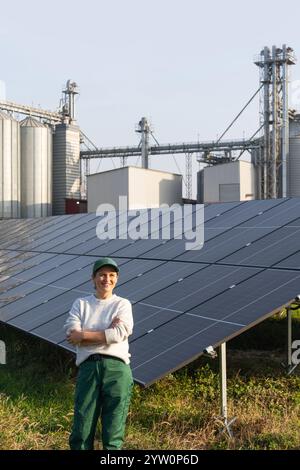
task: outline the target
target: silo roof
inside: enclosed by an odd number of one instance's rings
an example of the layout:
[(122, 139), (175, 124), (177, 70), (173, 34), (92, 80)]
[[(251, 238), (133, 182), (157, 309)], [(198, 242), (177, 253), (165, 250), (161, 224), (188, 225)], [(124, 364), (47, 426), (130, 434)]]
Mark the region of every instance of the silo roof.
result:
[(24, 120), (20, 122), (20, 126), (23, 127), (45, 127), (45, 125), (30, 116), (24, 119)]
[(3, 120), (14, 120), (10, 115), (0, 110), (0, 119)]

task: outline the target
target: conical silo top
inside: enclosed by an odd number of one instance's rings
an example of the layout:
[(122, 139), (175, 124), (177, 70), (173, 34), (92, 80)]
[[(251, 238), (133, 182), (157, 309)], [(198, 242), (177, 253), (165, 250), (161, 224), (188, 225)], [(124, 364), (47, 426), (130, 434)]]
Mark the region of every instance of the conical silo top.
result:
[(47, 127), (39, 121), (38, 121), (30, 116), (24, 119), (24, 120), (20, 122), (20, 126), (23, 127)]
[(6, 113), (1, 110), (0, 111), (0, 119), (3, 120), (9, 120), (13, 121), (14, 120), (10, 115)]

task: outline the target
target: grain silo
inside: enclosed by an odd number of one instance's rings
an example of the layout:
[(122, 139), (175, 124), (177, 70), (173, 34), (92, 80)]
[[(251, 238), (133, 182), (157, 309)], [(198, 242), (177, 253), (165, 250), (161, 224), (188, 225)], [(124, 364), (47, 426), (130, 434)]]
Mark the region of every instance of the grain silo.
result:
[(68, 200), (80, 199), (80, 131), (79, 127), (73, 124), (64, 124), (56, 125), (53, 141), (53, 215), (61, 215), (66, 213), (66, 206)]
[(19, 123), (6, 113), (0, 111), (0, 218), (19, 218), (21, 214), (20, 207), (20, 128)]
[(52, 215), (52, 133), (49, 127), (30, 117), (28, 117), (20, 123), (21, 129), (21, 215), (26, 218), (39, 217), (44, 217)]

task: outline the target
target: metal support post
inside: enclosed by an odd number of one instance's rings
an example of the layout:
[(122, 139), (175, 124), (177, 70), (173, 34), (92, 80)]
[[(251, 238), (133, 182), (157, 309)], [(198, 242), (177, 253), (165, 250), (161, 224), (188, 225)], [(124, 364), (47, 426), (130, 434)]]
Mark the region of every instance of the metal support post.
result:
[(187, 153), (186, 156), (186, 198), (188, 199), (192, 199), (192, 155), (191, 153)]
[(277, 195), (277, 188), (278, 184), (277, 179), (277, 168), (279, 163), (278, 134), (278, 108), (279, 102), (278, 91), (278, 64), (276, 59), (277, 49), (275, 45), (272, 48), (272, 123), (273, 127), (272, 131), (271, 136), (270, 158), (268, 170), (268, 197), (276, 199)]
[(287, 197), (288, 188), (287, 181), (287, 169), (289, 157), (289, 127), (288, 104), (288, 75), (289, 69), (288, 69), (287, 46), (283, 44), (283, 62), (282, 69), (283, 67), (282, 78), (282, 130), (282, 150), (281, 161), (282, 163), (280, 171), (281, 177), (280, 185), (281, 189), (279, 197)]
[(292, 366), (292, 313), (290, 308), (287, 308), (287, 363), (288, 371)]
[(263, 79), (264, 87), (264, 146), (263, 169), (263, 199), (268, 199), (268, 179), (270, 160), (270, 73), (269, 66), (270, 56), (270, 52), (269, 48), (265, 47), (264, 50), (264, 75)]
[(287, 308), (287, 365), (286, 367), (288, 376), (289, 375), (291, 375), (298, 365), (299, 364), (293, 364), (292, 357), (292, 345), (293, 341), (292, 336), (292, 315), (293, 307), (292, 309), (291, 306)]
[(142, 168), (148, 169), (149, 167), (149, 141), (150, 127), (146, 118), (144, 117), (143, 116), (139, 123), (139, 127), (137, 131), (141, 133), (141, 150), (142, 164)]
[(222, 422), (223, 430), (220, 432), (227, 432), (228, 436), (232, 439), (233, 435), (231, 428), (232, 423), (236, 420), (236, 416), (228, 421), (227, 395), (227, 376), (226, 353), (226, 343), (222, 343), (220, 346), (220, 357), (219, 361), (220, 371), (220, 382), (221, 412), (221, 416), (220, 418)]

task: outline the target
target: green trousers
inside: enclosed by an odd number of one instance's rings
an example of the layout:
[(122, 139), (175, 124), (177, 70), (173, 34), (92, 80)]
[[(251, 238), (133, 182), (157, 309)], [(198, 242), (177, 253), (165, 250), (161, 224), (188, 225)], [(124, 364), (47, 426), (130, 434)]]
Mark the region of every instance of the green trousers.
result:
[(94, 447), (94, 440), (96, 427), (99, 416), (101, 416), (102, 432), (102, 441), (104, 449), (121, 449), (124, 439), (126, 419), (130, 402), (133, 383), (131, 370), (129, 365), (120, 360), (112, 358), (105, 358), (95, 361), (85, 361), (79, 367), (79, 371), (76, 384), (74, 418), (73, 426), (69, 441), (71, 450), (92, 450)]

